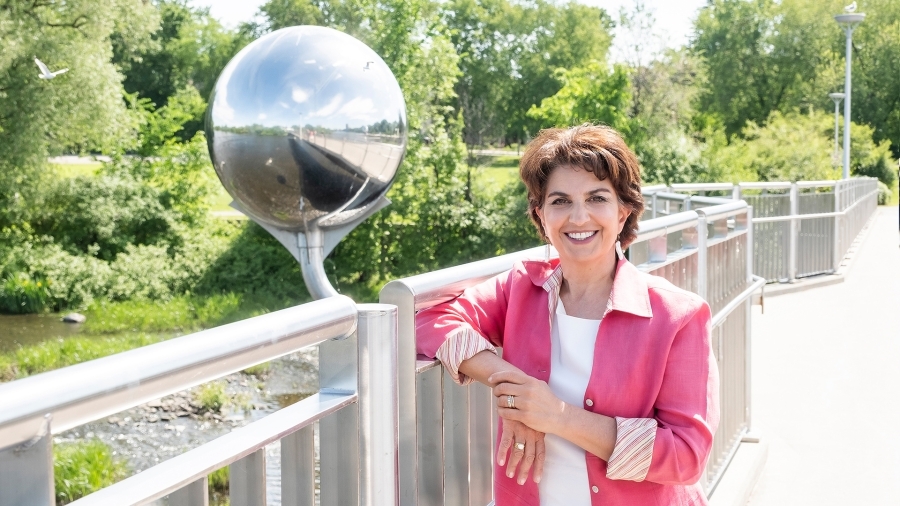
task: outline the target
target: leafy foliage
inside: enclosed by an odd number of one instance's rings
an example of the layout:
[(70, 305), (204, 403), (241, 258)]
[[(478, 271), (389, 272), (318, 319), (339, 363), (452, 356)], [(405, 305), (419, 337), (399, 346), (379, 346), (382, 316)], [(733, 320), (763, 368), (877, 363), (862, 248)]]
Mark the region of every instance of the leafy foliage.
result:
[(557, 93), (541, 101), (540, 107), (533, 107), (528, 111), (528, 115), (546, 125), (566, 127), (587, 122), (592, 123), (599, 122), (613, 127), (627, 136), (629, 132), (629, 120), (627, 111), (630, 100), (629, 82), (626, 70), (621, 66), (616, 66), (609, 73), (601, 63), (594, 61), (585, 66), (567, 70), (561, 69), (556, 72), (563, 86)]
[(97, 439), (67, 443), (54, 447), (54, 475), (57, 504), (67, 504), (98, 490), (113, 484), (126, 476), (127, 468), (123, 460), (117, 457), (108, 445)]

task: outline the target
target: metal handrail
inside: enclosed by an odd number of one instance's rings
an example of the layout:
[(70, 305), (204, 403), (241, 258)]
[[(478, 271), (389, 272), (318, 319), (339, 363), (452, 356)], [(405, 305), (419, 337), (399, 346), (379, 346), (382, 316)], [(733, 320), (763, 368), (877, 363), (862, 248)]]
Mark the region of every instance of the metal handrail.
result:
[(52, 416), (51, 432), (56, 434), (80, 425), (241, 370), (332, 338), (350, 335), (356, 328), (357, 310), (354, 302), (347, 297), (337, 296), (245, 320), (0, 385), (0, 449), (28, 441), (40, 433), (48, 414)]
[(637, 234), (635, 241), (637, 243), (686, 229), (696, 226), (698, 215), (697, 211), (686, 211), (677, 214), (655, 218), (651, 220), (643, 221), (639, 223)]
[(734, 187), (734, 183), (677, 183), (670, 186), (675, 191), (731, 191)]
[(263, 448), (270, 443), (277, 441), (357, 401), (357, 393), (343, 394), (316, 394), (280, 410), (246, 426), (239, 428), (208, 443), (156, 465), (130, 478), (112, 485), (73, 502), (71, 506), (137, 506), (162, 498), (206, 476), (217, 469), (233, 463)]
[[(712, 221), (733, 216), (740, 214), (745, 213), (748, 205), (744, 200), (732, 201), (724, 199), (716, 199), (712, 198), (716, 201), (724, 201), (728, 203), (721, 203), (715, 202), (716, 205), (697, 209), (696, 212), (706, 217), (707, 221)], [(713, 203), (711, 199), (709, 203)]]
[(767, 217), (753, 218), (753, 223), (765, 223), (798, 220), (816, 219), (823, 218), (843, 216), (847, 215), (853, 208), (860, 204), (865, 202), (867, 198), (877, 194), (878, 190), (875, 190), (866, 194), (842, 211), (829, 212), (823, 213), (802, 214), (783, 216)]
[(733, 299), (711, 317), (711, 327), (715, 328), (720, 325), (728, 316), (744, 302), (748, 299), (759, 289), (763, 287), (766, 283), (766, 279), (754, 275), (752, 284)]

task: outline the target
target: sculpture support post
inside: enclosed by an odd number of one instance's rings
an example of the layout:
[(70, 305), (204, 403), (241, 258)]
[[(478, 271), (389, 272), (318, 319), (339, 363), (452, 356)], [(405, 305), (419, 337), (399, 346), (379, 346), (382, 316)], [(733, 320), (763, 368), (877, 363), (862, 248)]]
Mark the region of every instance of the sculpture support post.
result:
[(312, 227), (304, 233), (297, 234), (299, 253), (299, 259), (304, 282), (311, 296), (315, 299), (321, 299), (339, 294), (328, 281), (324, 268), (324, 232), (317, 227)]

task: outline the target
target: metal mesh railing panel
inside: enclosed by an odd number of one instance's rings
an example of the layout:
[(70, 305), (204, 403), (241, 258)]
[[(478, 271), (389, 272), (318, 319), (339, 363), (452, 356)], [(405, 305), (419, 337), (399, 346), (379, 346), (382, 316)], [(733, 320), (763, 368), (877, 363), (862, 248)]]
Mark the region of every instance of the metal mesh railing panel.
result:
[(732, 300), (747, 287), (749, 276), (747, 272), (747, 234), (743, 233), (710, 245), (707, 250), (707, 300), (711, 309), (711, 313), (715, 314)]

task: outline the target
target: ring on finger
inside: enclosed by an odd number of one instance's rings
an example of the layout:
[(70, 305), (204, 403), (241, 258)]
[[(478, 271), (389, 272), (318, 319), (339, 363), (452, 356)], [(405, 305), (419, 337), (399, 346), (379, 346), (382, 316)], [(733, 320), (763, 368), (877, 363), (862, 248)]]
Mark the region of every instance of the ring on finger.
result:
[(515, 397), (512, 395), (507, 395), (506, 397), (507, 407), (511, 409), (516, 409), (515, 404)]
[(515, 448), (520, 451), (524, 451), (525, 447), (526, 446), (524, 442), (518, 442), (515, 444)]

